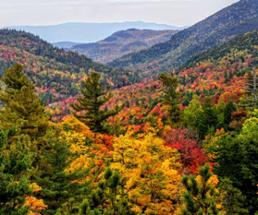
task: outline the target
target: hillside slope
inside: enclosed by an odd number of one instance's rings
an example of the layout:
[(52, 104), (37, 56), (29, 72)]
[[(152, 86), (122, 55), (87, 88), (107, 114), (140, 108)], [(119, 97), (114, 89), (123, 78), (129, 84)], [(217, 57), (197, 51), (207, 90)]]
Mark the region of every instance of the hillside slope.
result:
[[(238, 101), (240, 97), (244, 95), (246, 79), (252, 70), (257, 69), (258, 61), (258, 31), (252, 31), (236, 37), (221, 45), (211, 49), (205, 53), (198, 56), (193, 59), (179, 71), (178, 76), (180, 84), (180, 92), (181, 96), (180, 103), (183, 106), (187, 106), (191, 100), (194, 94), (202, 97), (211, 96), (216, 102), (226, 100)], [(152, 108), (156, 109), (160, 109), (159, 105), (156, 106), (159, 100), (162, 89), (162, 84), (156, 78), (152, 79), (150, 78), (140, 82), (116, 89), (112, 91), (113, 97), (107, 105), (112, 107), (113, 109), (116, 104), (122, 104), (126, 106), (123, 111), (115, 117), (117, 121), (123, 125), (133, 123), (135, 123), (135, 117), (145, 115), (152, 112)], [(66, 100), (56, 103), (51, 107), (54, 113), (59, 113), (62, 117), (62, 108), (65, 107), (66, 113), (69, 108), (69, 104), (76, 99)], [(132, 122), (128, 122), (122, 118), (132, 119)]]
[(122, 67), (142, 69), (146, 71), (154, 72), (171, 70), (172, 68), (176, 68), (186, 63), (190, 59), (208, 49), (227, 41), (235, 36), (258, 28), (258, 5), (257, 0), (242, 0), (224, 9), (204, 20), (187, 29), (183, 30), (172, 36), (172, 38), (167, 42), (155, 45), (149, 49), (133, 54), (128, 55), (112, 62), (108, 65), (115, 67)]
[(31, 34), (25, 32), (12, 30), (0, 30), (0, 73), (2, 73), (4, 69), (13, 64), (18, 63), (24, 65), (27, 75), (32, 79), (41, 95), (44, 102), (49, 103), (72, 96), (77, 95), (80, 82), (86, 75), (89, 70), (93, 69), (103, 74), (114, 87), (126, 84), (136, 81), (138, 76), (129, 71), (111, 69), (101, 64), (96, 63), (84, 56), (73, 52), (68, 52), (54, 47), (50, 44)]
[[(194, 66), (198, 63), (202, 61), (215, 61), (226, 55), (234, 55), (234, 53), (240, 52), (244, 52), (247, 54), (245, 55), (250, 55), (258, 57), (258, 30), (253, 30), (255, 31), (248, 32), (242, 35), (236, 37), (227, 42), (220, 45), (214, 48), (212, 48), (206, 51), (200, 55), (193, 58), (188, 61), (184, 66), (185, 67), (189, 67)], [(235, 55), (235, 59), (239, 56)]]
[(94, 60), (102, 63), (106, 63), (121, 57), (124, 55), (140, 51), (149, 48), (154, 45), (159, 43), (168, 41), (174, 33), (178, 31), (170, 30), (156, 31), (152, 30), (148, 30), (128, 29), (129, 30), (120, 31), (113, 34), (105, 39), (95, 43), (81, 44), (76, 45), (71, 48), (71, 50), (76, 51), (89, 57)]

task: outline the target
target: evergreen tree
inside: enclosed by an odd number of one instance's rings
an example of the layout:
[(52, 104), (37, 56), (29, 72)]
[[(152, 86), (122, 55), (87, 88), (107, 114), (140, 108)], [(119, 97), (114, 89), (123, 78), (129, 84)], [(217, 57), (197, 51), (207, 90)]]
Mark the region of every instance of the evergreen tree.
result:
[(241, 131), (239, 135), (235, 136), (226, 136), (218, 140), (217, 147), (213, 149), (216, 156), (215, 162), (218, 164), (215, 168), (216, 173), (221, 177), (225, 178), (229, 178), (232, 182), (233, 186), (239, 189), (246, 198), (245, 207), (249, 207), (249, 213), (254, 214), (258, 209), (257, 191), (258, 171), (258, 160), (256, 159), (258, 156), (258, 117), (253, 117), (246, 120)]
[(221, 180), (220, 187), (221, 192), (222, 190), (223, 196), (223, 205), (227, 214), (233, 214), (244, 215), (248, 215), (249, 213), (249, 212), (245, 205), (246, 198), (245, 198), (240, 190), (233, 186), (233, 183), (227, 178), (225, 178)]
[(1, 78), (3, 84), (0, 91), (0, 100), (2, 104), (0, 111), (0, 129), (16, 129), (16, 135), (22, 134), (29, 135), (33, 141), (40, 137), (44, 136), (47, 127), (48, 121), (47, 117), (44, 111), (44, 108), (41, 103), (37, 96), (33, 85), (23, 73), (23, 67), (19, 65), (16, 65), (6, 70)]
[(128, 197), (124, 191), (123, 186), (120, 175), (117, 171), (113, 171), (108, 168), (105, 172), (103, 179), (99, 183), (96, 189), (92, 190), (91, 194), (82, 202), (80, 209), (80, 215), (96, 214), (115, 215), (131, 215), (136, 214), (131, 211), (129, 204)]
[(159, 78), (162, 82), (164, 87), (164, 93), (162, 99), (162, 101), (164, 104), (169, 106), (169, 110), (171, 122), (176, 123), (180, 121), (180, 111), (178, 105), (178, 94), (176, 91), (178, 86), (178, 82), (177, 77), (173, 74), (161, 74)]
[(109, 100), (110, 96), (106, 96), (106, 91), (101, 83), (101, 75), (93, 71), (92, 70), (87, 80), (82, 82), (81, 93), (82, 95), (78, 99), (77, 103), (73, 104), (72, 106), (75, 112), (74, 114), (77, 118), (88, 126), (89, 126), (92, 131), (97, 132), (102, 132), (107, 131), (104, 124), (107, 119), (111, 116), (117, 113), (118, 110), (110, 111), (101, 109), (101, 106)]
[(223, 119), (223, 125), (225, 130), (227, 131), (229, 128), (230, 123), (232, 120), (232, 113), (236, 110), (235, 106), (232, 101), (231, 101), (227, 103), (224, 108)]
[(204, 138), (207, 133), (211, 133), (215, 131), (217, 127), (218, 121), (218, 117), (216, 112), (216, 108), (214, 107), (213, 106), (211, 101), (209, 97), (208, 99), (206, 99), (203, 105), (203, 116), (202, 121), (203, 119), (202, 125), (205, 125), (203, 132), (204, 133), (201, 133), (202, 138)]
[(65, 213), (72, 213), (74, 210), (78, 212), (76, 208), (85, 192), (88, 192), (86, 184), (74, 182), (77, 180), (80, 180), (85, 174), (77, 172), (67, 172), (66, 170), (69, 166), (72, 159), (72, 155), (70, 151), (70, 147), (68, 143), (63, 140), (57, 128), (49, 128), (44, 139), (45, 143), (43, 148), (39, 166), (39, 171), (36, 178), (37, 183), (42, 187), (42, 190), (39, 197), (45, 200), (45, 202), (48, 206), (48, 209), (44, 211), (44, 214), (49, 214), (47, 215), (55, 214), (57, 211)]
[(218, 200), (219, 193), (216, 187), (217, 187), (218, 180), (215, 175), (210, 172), (210, 166), (206, 165), (202, 167), (201, 166), (199, 174), (197, 177), (191, 176), (183, 176), (183, 183), (185, 187), (186, 191), (183, 198), (183, 204), (180, 208), (180, 214), (185, 215), (213, 215), (220, 214), (221, 209), (218, 208), (217, 205), (219, 202), (219, 198)]
[(25, 136), (21, 136), (15, 141), (9, 141), (15, 133), (8, 131), (0, 131), (0, 214), (3, 215), (7, 214), (10, 215), (18, 215), (27, 214), (28, 210), (25, 206), (24, 208), (25, 196), (31, 194), (31, 191), (29, 187), (29, 173), (32, 165), (33, 155), (29, 148), (30, 144), (29, 138)]

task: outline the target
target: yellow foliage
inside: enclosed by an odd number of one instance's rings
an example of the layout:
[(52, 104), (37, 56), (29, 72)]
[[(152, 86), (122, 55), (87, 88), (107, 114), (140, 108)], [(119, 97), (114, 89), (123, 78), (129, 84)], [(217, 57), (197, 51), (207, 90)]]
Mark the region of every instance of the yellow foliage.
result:
[(42, 189), (38, 184), (34, 183), (30, 184), (29, 186), (33, 193), (34, 192), (40, 192)]
[(177, 199), (180, 194), (181, 180), (180, 170), (181, 166), (179, 162), (179, 156), (176, 150), (165, 146), (163, 140), (157, 137), (154, 134), (150, 133), (139, 139), (135, 139), (128, 134), (119, 137), (114, 140), (113, 162), (111, 164), (111, 168), (119, 170), (125, 180), (125, 187), (131, 201), (134, 205), (135, 212), (139, 212), (149, 214), (153, 213), (164, 214), (172, 214), (176, 206), (172, 203)]
[(29, 208), (29, 214), (38, 214), (42, 211), (46, 209), (47, 209), (47, 205), (45, 205), (44, 201), (42, 199), (38, 199), (32, 196), (27, 196), (25, 199), (24, 207), (25, 206)]

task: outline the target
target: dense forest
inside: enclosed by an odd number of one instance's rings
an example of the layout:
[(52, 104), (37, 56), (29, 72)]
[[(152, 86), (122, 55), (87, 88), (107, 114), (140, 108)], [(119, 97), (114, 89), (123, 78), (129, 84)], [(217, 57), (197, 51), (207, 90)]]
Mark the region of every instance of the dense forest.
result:
[[(163, 73), (156, 78), (117, 88), (112, 88), (113, 82), (102, 67), (87, 66), (83, 72), (75, 70), (85, 66), (75, 63), (78, 55), (51, 47), (47, 49), (33, 46), (34, 37), (29, 40), (27, 34), (19, 37), (5, 36), (1, 39), (0, 48), (5, 51), (0, 53), (5, 68), (1, 76), (0, 89), (0, 215), (41, 214), (121, 215), (140, 214), (159, 215), (176, 214), (187, 215), (258, 214), (258, 94), (257, 90), (258, 80), (258, 53), (257, 30), (236, 38), (195, 58), (179, 71)], [(56, 96), (56, 85), (66, 87), (67, 83), (76, 84), (76, 92), (64, 94), (69, 96)], [(44, 84), (44, 78), (58, 78), (62, 79), (49, 86)], [(44, 73), (44, 63), (52, 69)], [(46, 101), (46, 94), (56, 99)], [(3, 30), (0, 35), (8, 34), (10, 30)], [(47, 59), (52, 59), (50, 67)], [(42, 46), (48, 46), (42, 42)]]
[(121, 69), (113, 69), (101, 64), (97, 63), (86, 57), (73, 52), (67, 52), (62, 49), (58, 49), (49, 43), (30, 33), (8, 29), (0, 29), (0, 74), (8, 67), (17, 63), (24, 65), (24, 69), (26, 73), (34, 83), (45, 105), (74, 96), (79, 93), (79, 83), (83, 80), (90, 69), (92, 69), (102, 73), (106, 80), (112, 88), (119, 87), (134, 83), (140, 80), (140, 75), (138, 75), (138, 71), (133, 71)]

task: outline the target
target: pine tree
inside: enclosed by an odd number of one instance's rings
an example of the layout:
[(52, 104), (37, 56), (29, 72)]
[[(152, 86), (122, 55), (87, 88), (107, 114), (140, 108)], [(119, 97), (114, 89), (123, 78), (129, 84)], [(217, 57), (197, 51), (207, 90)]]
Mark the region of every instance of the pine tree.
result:
[(198, 177), (190, 176), (183, 176), (183, 183), (185, 187), (186, 191), (183, 197), (183, 204), (180, 208), (180, 214), (185, 215), (213, 215), (220, 214), (221, 210), (217, 206), (219, 201), (218, 197), (219, 193), (216, 187), (217, 187), (218, 180), (216, 176), (210, 173), (210, 166), (206, 165), (201, 168)]
[(162, 102), (166, 105), (170, 106), (169, 107), (170, 118), (173, 123), (176, 123), (180, 121), (180, 111), (178, 105), (178, 95), (177, 91), (178, 83), (177, 77), (173, 74), (161, 74), (159, 78), (162, 82), (164, 87), (164, 93), (162, 98)]
[(103, 178), (98, 184), (97, 188), (92, 191), (88, 198), (84, 199), (80, 207), (80, 215), (96, 214), (117, 215), (131, 215), (136, 214), (131, 211), (129, 204), (128, 198), (125, 192), (124, 193), (123, 185), (120, 174), (116, 171), (113, 171), (107, 168), (104, 174)]
[(22, 134), (30, 136), (33, 141), (40, 137), (44, 136), (45, 132), (47, 128), (48, 120), (46, 115), (44, 111), (44, 108), (36, 94), (33, 84), (30, 82), (23, 72), (23, 67), (19, 65), (16, 65), (6, 70), (1, 78), (2, 84), (3, 82), (0, 92), (0, 100), (2, 104), (0, 111), (0, 129), (16, 129), (16, 135)]
[(0, 131), (0, 214), (20, 215), (28, 213), (28, 209), (24, 205), (25, 199), (25, 195), (31, 194), (31, 191), (29, 187), (29, 173), (32, 165), (33, 155), (29, 148), (30, 144), (29, 138), (25, 136), (21, 136), (15, 141), (11, 140), (15, 132), (9, 131)]
[(81, 93), (82, 95), (78, 99), (77, 103), (73, 104), (72, 106), (75, 112), (74, 114), (77, 118), (88, 126), (89, 126), (92, 131), (97, 132), (102, 132), (107, 131), (104, 124), (107, 119), (111, 116), (117, 113), (118, 110), (110, 111), (105, 109), (101, 109), (102, 105), (106, 103), (111, 97), (106, 95), (106, 91), (101, 83), (101, 75), (92, 70), (87, 80), (82, 82)]
[(72, 172), (66, 171), (70, 164), (72, 160), (72, 155), (70, 151), (70, 145), (61, 138), (59, 130), (55, 127), (56, 128), (49, 128), (44, 138), (44, 148), (42, 148), (42, 152), (39, 167), (39, 171), (36, 177), (35, 176), (37, 184), (41, 186), (42, 190), (39, 194), (39, 198), (43, 198), (48, 206), (47, 210), (44, 211), (44, 213), (49, 215), (54, 214), (58, 211), (62, 214), (69, 213), (74, 210), (76, 211), (76, 207), (80, 202), (84, 196), (84, 192), (88, 192), (88, 186), (84, 183), (75, 182), (85, 177), (86, 173)]

